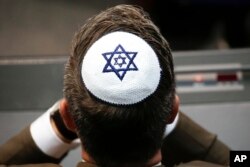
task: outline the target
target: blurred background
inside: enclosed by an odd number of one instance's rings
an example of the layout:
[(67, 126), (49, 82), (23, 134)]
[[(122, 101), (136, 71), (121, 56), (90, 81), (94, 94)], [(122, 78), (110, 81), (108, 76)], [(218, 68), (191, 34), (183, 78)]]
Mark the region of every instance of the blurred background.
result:
[(122, 3), (127, 3), (139, 5), (149, 12), (153, 20), (160, 28), (162, 32), (169, 42), (173, 50), (186, 50), (209, 49), (242, 48), (250, 45), (250, 23), (249, 0), (169, 0), (165, 1), (155, 0), (110, 0), (102, 1), (94, 0), (90, 1), (82, 0), (28, 0), (24, 1), (12, 0), (0, 0), (0, 51), (1, 55), (19, 55), (66, 54), (69, 52), (70, 42), (74, 33), (85, 21), (89, 17), (110, 6)]
[[(108, 0), (104, 1), (92, 0), (27, 0), (23, 1), (13, 0), (0, 0), (0, 144), (4, 143), (8, 138), (29, 124), (40, 115), (62, 96), (63, 68), (69, 54), (72, 38), (74, 34), (84, 23), (91, 16), (111, 6), (123, 3), (140, 5), (147, 11), (168, 41), (173, 51), (177, 84), (177, 91), (181, 101), (181, 110), (201, 125), (213, 133), (216, 133), (221, 140), (234, 150), (250, 150), (250, 110), (250, 0), (169, 0), (165, 1), (155, 0)], [(80, 159), (80, 147), (69, 155), (62, 163), (65, 167), (75, 165)]]

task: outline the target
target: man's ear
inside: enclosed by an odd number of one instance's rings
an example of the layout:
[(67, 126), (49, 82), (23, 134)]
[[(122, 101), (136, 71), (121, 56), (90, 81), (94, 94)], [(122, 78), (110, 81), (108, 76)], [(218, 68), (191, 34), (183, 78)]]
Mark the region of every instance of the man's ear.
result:
[(177, 114), (179, 110), (179, 106), (180, 102), (179, 97), (178, 95), (175, 95), (175, 97), (173, 101), (173, 104), (172, 113), (170, 117), (168, 117), (167, 122), (167, 124), (170, 124), (174, 121)]
[(60, 106), (59, 111), (63, 121), (66, 127), (70, 130), (74, 132), (76, 131), (76, 126), (74, 121), (69, 111), (69, 107), (68, 103), (66, 99), (62, 99), (60, 102)]

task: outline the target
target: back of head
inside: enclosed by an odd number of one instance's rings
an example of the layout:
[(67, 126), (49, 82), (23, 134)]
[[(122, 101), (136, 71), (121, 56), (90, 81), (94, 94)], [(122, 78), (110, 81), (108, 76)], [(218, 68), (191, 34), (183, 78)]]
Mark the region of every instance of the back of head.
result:
[[(71, 55), (66, 65), (64, 80), (64, 94), (69, 104), (69, 108), (77, 127), (78, 133), (81, 139), (83, 147), (95, 161), (99, 166), (123, 166), (120, 164), (145, 163), (160, 149), (167, 118), (171, 115), (172, 108), (175, 92), (175, 84), (173, 68), (173, 62), (170, 49), (167, 42), (160, 33), (158, 29), (152, 22), (147, 14), (141, 9), (137, 7), (128, 5), (120, 5), (112, 7), (89, 19), (76, 34), (73, 40), (72, 51)], [(85, 59), (86, 54), (95, 42), (104, 36), (114, 32), (127, 32), (136, 36), (144, 40), (152, 48), (156, 55), (161, 69), (159, 82), (155, 90), (148, 97), (130, 104), (111, 103), (100, 98), (94, 94), (86, 87), (86, 83), (83, 77), (82, 70), (83, 59)], [(106, 90), (106, 85), (100, 88)], [(119, 96), (126, 96), (126, 93)], [(115, 61), (118, 63), (118, 57)]]

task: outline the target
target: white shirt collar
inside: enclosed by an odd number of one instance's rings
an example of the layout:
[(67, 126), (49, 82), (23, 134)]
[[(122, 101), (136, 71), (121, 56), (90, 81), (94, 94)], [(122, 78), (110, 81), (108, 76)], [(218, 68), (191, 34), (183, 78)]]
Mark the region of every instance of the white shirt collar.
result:
[(167, 137), (175, 128), (179, 119), (179, 113), (177, 113), (175, 120), (170, 124), (166, 125), (166, 126), (163, 138)]

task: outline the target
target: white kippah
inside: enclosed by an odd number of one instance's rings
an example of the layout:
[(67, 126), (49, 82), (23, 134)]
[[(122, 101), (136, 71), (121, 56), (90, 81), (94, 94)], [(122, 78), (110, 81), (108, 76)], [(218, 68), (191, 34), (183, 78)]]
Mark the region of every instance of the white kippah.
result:
[(160, 80), (161, 70), (158, 59), (154, 51), (146, 41), (136, 35), (126, 32), (117, 31), (105, 35), (96, 41), (89, 49), (84, 57), (82, 64), (81, 71), (83, 81), (87, 89), (96, 97), (106, 102), (114, 104), (123, 105), (135, 104), (143, 100), (152, 94), (157, 88)]

